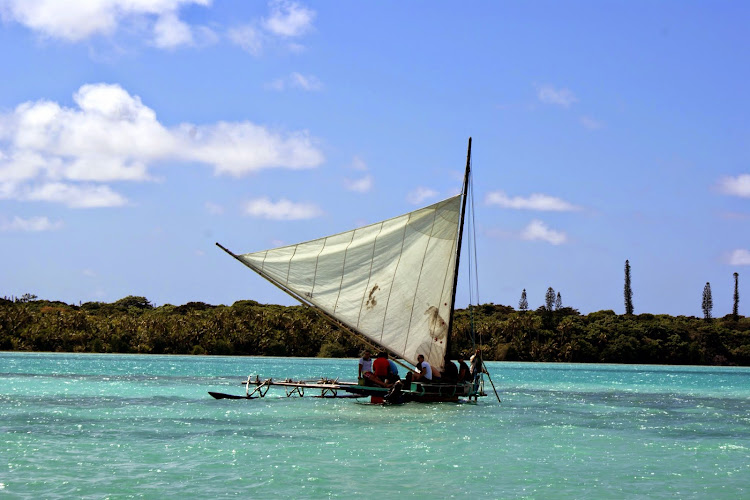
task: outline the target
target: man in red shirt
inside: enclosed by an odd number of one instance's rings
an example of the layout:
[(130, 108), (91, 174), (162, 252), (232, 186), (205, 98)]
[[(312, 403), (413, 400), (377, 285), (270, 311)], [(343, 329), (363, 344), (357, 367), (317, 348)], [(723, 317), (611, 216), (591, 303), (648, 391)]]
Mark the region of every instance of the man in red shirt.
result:
[(379, 385), (388, 387), (387, 381), (389, 366), (388, 357), (386, 351), (381, 351), (376, 358), (373, 363), (373, 370), (375, 377), (369, 380)]

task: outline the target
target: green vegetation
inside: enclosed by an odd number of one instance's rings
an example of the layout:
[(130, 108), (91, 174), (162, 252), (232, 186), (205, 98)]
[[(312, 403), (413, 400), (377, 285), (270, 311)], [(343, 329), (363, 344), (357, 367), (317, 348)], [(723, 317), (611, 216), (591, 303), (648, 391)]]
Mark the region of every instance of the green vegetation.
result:
[[(228, 306), (192, 302), (179, 306), (167, 305), (155, 307), (146, 298), (129, 296), (112, 303), (89, 302), (76, 306), (54, 301), (45, 301), (28, 294), (17, 300), (0, 299), (0, 350), (177, 354), (214, 354), (345, 357), (356, 357), (363, 347), (357, 340), (325, 321), (318, 313), (302, 306), (263, 305), (253, 301), (240, 301)], [(471, 350), (470, 325), (474, 323), (476, 340), (485, 347), (485, 359), (521, 361), (741, 365), (750, 367), (750, 319), (732, 314), (708, 322), (696, 317), (643, 314), (637, 315), (618, 315), (609, 309), (584, 315), (569, 307), (559, 307), (555, 310), (544, 306), (534, 311), (517, 311), (508, 306), (485, 304), (456, 312), (453, 336), (454, 352)]]

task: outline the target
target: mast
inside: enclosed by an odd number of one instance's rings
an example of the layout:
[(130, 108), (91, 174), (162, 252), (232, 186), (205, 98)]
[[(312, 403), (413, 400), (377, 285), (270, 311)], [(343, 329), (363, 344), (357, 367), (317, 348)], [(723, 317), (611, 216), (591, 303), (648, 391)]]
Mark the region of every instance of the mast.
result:
[(460, 215), (460, 219), (458, 237), (456, 252), (456, 262), (454, 276), (453, 287), (451, 297), (451, 304), (446, 341), (445, 361), (444, 366), (450, 361), (451, 351), (451, 339), (454, 315), (454, 312), (460, 260), (466, 203), (468, 195), (468, 187), (471, 163), (471, 150), (472, 138), (469, 136), (468, 143), (467, 160), (462, 192), (463, 196)]

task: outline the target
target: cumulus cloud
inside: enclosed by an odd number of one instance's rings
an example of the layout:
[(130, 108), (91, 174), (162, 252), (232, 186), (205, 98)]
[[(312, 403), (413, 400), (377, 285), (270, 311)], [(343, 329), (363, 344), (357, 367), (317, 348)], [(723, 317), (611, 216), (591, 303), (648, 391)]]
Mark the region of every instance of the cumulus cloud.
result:
[(276, 202), (271, 201), (268, 197), (264, 197), (248, 201), (245, 205), (244, 213), (250, 216), (267, 219), (276, 220), (302, 220), (314, 218), (323, 214), (322, 210), (314, 204), (304, 203), (296, 203), (283, 198)]
[(518, 196), (514, 197), (510, 197), (502, 191), (488, 193), (486, 197), (486, 203), (490, 205), (496, 205), (501, 207), (522, 210), (549, 211), (576, 211), (581, 209), (580, 207), (563, 200), (559, 198), (543, 194), (535, 193), (526, 198)]
[(537, 87), (537, 96), (539, 100), (544, 103), (557, 105), (565, 108), (569, 108), (573, 104), (579, 100), (576, 97), (569, 89), (563, 88), (558, 89), (550, 85), (541, 85)]
[(372, 189), (374, 181), (372, 176), (368, 173), (368, 168), (365, 162), (360, 158), (355, 156), (349, 168), (359, 172), (365, 172), (364, 176), (355, 179), (349, 178), (345, 178), (344, 181), (345, 188), (350, 191), (359, 192), (368, 192)]
[[(255, 20), (233, 28), (228, 31), (229, 40), (238, 45), (244, 50), (255, 56), (260, 56), (266, 46), (285, 45), (287, 50), (294, 52), (301, 52), (305, 47), (296, 40), (311, 31), (316, 14), (313, 10), (303, 6), (296, 2), (285, 0), (274, 0), (269, 3), (270, 13), (268, 17), (260, 20)], [(275, 85), (280, 85), (279, 81), (275, 81)]]
[(407, 194), (407, 201), (412, 204), (417, 205), (422, 203), (426, 200), (436, 197), (438, 194), (438, 192), (430, 188), (420, 186), (415, 189)]
[(311, 29), (315, 14), (313, 10), (306, 8), (295, 2), (281, 0), (271, 1), (271, 14), (263, 23), (265, 28), (270, 32), (277, 35), (287, 37), (297, 37), (303, 35)]
[(170, 128), (159, 122), (154, 111), (118, 85), (93, 84), (82, 86), (73, 97), (77, 107), (68, 108), (47, 100), (22, 103), (11, 112), (0, 115), (0, 198), (60, 202), (72, 207), (116, 206), (125, 204), (127, 200), (102, 183), (152, 180), (149, 169), (155, 163), (167, 161), (197, 162), (211, 167), (215, 173), (239, 176), (269, 168), (303, 169), (317, 167), (324, 158), (306, 131), (285, 133), (274, 131), (247, 121), (197, 125), (186, 123)]
[(0, 231), (5, 232), (13, 232), (17, 231), (22, 232), (38, 232), (56, 230), (62, 227), (62, 221), (51, 222), (47, 217), (38, 216), (38, 217), (23, 218), (15, 215), (12, 219), (8, 220), (0, 216)]
[(154, 26), (154, 44), (160, 48), (170, 49), (178, 47), (182, 45), (193, 45), (193, 35), (190, 26), (182, 21), (174, 14), (167, 14), (160, 17)]
[(521, 239), (531, 241), (545, 241), (553, 245), (559, 245), (567, 241), (567, 237), (565, 233), (551, 229), (543, 222), (535, 219), (530, 222), (521, 232)]
[(730, 265), (739, 266), (750, 266), (750, 250), (744, 249), (736, 249), (730, 253), (728, 261)]
[(718, 185), (721, 192), (728, 195), (750, 198), (750, 174), (741, 174), (736, 177), (727, 176), (720, 179)]
[(92, 0), (72, 2), (65, 2), (58, 0), (0, 0), (0, 12), (4, 19), (15, 21), (46, 37), (60, 39), (71, 42), (78, 42), (94, 36), (112, 36), (121, 24), (128, 23), (135, 25), (143, 24), (144, 19), (152, 26), (154, 43), (159, 47), (173, 48), (179, 45), (192, 43), (191, 27), (178, 19), (177, 12), (184, 6), (198, 5), (209, 6), (212, 0)]

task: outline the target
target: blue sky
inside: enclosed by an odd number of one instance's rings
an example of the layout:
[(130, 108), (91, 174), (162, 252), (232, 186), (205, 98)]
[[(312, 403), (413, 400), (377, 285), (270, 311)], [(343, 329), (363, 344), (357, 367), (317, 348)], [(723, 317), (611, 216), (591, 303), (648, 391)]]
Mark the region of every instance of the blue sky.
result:
[[(542, 304), (547, 286), (560, 292), (564, 303), (585, 313), (608, 308), (623, 313), (623, 262), (631, 261), (635, 312), (700, 315), (704, 283), (711, 282), (716, 317), (732, 312), (733, 272), (739, 273), (741, 314), (750, 315), (750, 101), (747, 97), (750, 5), (743, 2), (561, 1), (507, 2), (257, 2), (221, 0), (93, 0), (76, 4), (51, 0), (0, 0), (0, 297), (33, 293), (41, 298), (68, 302), (113, 301), (128, 295), (143, 295), (158, 305), (198, 301), (229, 304), (241, 298), (289, 305), (293, 301), (213, 246), (217, 240), (239, 254), (310, 239), (398, 215), (454, 194), (459, 189), (469, 135), (472, 139), (479, 270), (479, 301), (517, 306), (523, 288), (533, 308)], [(468, 303), (466, 280), (460, 282), (458, 306)]]

